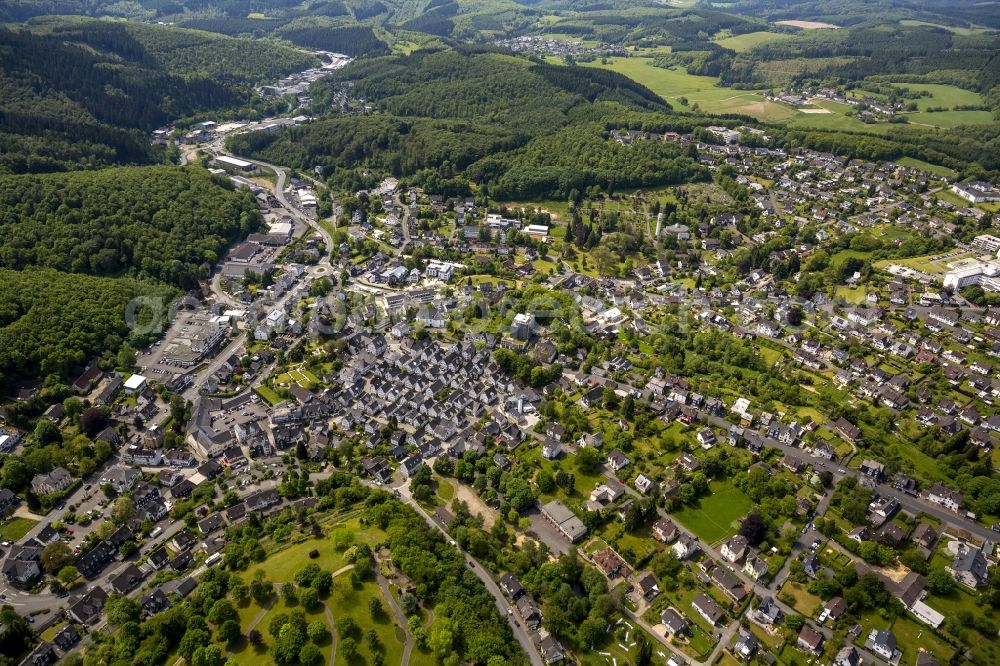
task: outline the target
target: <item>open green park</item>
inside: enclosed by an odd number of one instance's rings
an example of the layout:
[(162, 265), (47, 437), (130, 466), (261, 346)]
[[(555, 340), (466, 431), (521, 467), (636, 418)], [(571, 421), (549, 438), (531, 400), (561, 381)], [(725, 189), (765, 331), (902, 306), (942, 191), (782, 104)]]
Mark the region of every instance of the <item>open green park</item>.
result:
[[(329, 634), (326, 640), (317, 642), (323, 664), (376, 663), (375, 651), (381, 652), (383, 663), (401, 664), (408, 629), (399, 625), (392, 609), (394, 587), (387, 583), (390, 594), (385, 595), (373, 571), (366, 575), (355, 574), (352, 553), (354, 547), (363, 544), (372, 549), (385, 538), (384, 532), (370, 525), (363, 526), (355, 515), (349, 512), (322, 521), (323, 535), (317, 538), (303, 533), (293, 537), (290, 546), (265, 539), (263, 545), (269, 554), (265, 560), (252, 566), (241, 576), (246, 583), (262, 579), (274, 585), (275, 595), (262, 606), (252, 599), (235, 604), (242, 634), (256, 628), (263, 640), (257, 645), (251, 645), (244, 639), (229, 647), (231, 654), (239, 663), (270, 663), (270, 651), (276, 639), (269, 632), (269, 623), (280, 615), (302, 611), (308, 624), (317, 621), (327, 626)], [(319, 597), (320, 604), (307, 610), (294, 599), (281, 594), (282, 585), (295, 582), (295, 574), (312, 563), (334, 576), (329, 593)], [(415, 664), (430, 663), (428, 655), (414, 648), (410, 660)], [(349, 636), (354, 646), (346, 653), (340, 648)], [(372, 614), (375, 599), (381, 604), (381, 612)]]

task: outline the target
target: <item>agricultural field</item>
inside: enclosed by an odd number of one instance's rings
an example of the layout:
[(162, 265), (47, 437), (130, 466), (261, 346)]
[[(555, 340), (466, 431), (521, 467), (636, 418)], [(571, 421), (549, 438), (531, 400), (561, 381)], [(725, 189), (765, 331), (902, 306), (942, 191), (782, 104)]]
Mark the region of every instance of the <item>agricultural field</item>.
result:
[(727, 36), (714, 39), (720, 46), (731, 49), (737, 52), (745, 52), (750, 50), (757, 46), (778, 41), (783, 41), (794, 38), (792, 34), (761, 31), (731, 36)]
[(686, 507), (673, 513), (674, 517), (701, 539), (710, 544), (714, 544), (735, 531), (734, 523), (748, 513), (753, 506), (749, 498), (729, 481), (711, 481), (710, 486), (710, 495), (699, 500), (695, 505)]
[(899, 21), (899, 25), (910, 26), (927, 26), (945, 29), (956, 34), (964, 35), (981, 34), (990, 30), (987, 28), (976, 26), (964, 27), (947, 25), (925, 21), (910, 19), (903, 19)]
[(665, 99), (678, 110), (682, 111), (686, 108), (680, 104), (680, 97), (686, 97), (690, 107), (697, 104), (702, 111), (715, 114), (736, 113), (749, 115), (765, 121), (781, 121), (794, 117), (795, 111), (789, 107), (764, 100), (761, 91), (748, 91), (719, 87), (717, 77), (690, 75), (680, 66), (669, 69), (654, 66), (649, 58), (609, 58), (607, 66), (595, 61), (588, 65), (607, 68), (625, 75), (642, 84)]

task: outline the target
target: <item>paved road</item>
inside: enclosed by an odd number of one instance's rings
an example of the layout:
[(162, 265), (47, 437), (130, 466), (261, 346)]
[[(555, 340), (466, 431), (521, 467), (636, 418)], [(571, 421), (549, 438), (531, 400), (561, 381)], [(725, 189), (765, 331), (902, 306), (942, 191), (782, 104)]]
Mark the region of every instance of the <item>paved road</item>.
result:
[(403, 652), (401, 660), (401, 666), (408, 666), (413, 647), (415, 643), (414, 638), (409, 629), (407, 619), (405, 615), (402, 611), (391, 592), (388, 581), (377, 569), (376, 564), (376, 580), (388, 605), (397, 622), (405, 634), (406, 638)]
[[(471, 556), (459, 549), (471, 570), (484, 584), (489, 592), (493, 595), (498, 612), (503, 616), (507, 618), (514, 635), (524, 652), (529, 658), (533, 666), (544, 666), (544, 663), (533, 645), (527, 630), (508, 613), (509, 603), (489, 573)], [(425, 520), (429, 524), (441, 532), (450, 543), (451, 538), (443, 527), (434, 521), (412, 497), (407, 486), (404, 484), (397, 488), (399, 498), (415, 509)]]
[(294, 217), (314, 230), (321, 235), (327, 248), (327, 257), (332, 256), (332, 236), (320, 225), (313, 219), (303, 213), (290, 203), (285, 196), (284, 189), (287, 178), (287, 173), (284, 167), (242, 156), (233, 155), (224, 149), (221, 142), (217, 140), (210, 145), (217, 155), (227, 155), (241, 159), (274, 171), (277, 178), (273, 192), (278, 201)]

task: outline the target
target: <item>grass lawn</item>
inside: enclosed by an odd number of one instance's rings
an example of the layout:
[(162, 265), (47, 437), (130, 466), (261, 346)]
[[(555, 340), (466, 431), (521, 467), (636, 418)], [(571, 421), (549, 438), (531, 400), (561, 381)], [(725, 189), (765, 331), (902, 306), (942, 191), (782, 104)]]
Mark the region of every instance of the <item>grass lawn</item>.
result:
[[(627, 619), (620, 619), (611, 631), (609, 638), (602, 644), (594, 647), (592, 651), (579, 655), (581, 664), (599, 666), (618, 664), (620, 666), (635, 663), (637, 652), (635, 634), (643, 630)], [(657, 654), (657, 649), (666, 653), (664, 648), (658, 644), (656, 639), (652, 637), (647, 637), (653, 648), (652, 664), (662, 664), (666, 661)]]
[(734, 522), (746, 515), (754, 505), (746, 495), (728, 481), (711, 481), (710, 486), (710, 496), (701, 499), (693, 506), (686, 507), (680, 511), (673, 513), (675, 517), (700, 538), (711, 544), (718, 542), (735, 531)]
[(703, 620), (695, 613), (691, 612), (688, 617), (692, 617), (696, 620), (688, 626), (690, 629), (686, 644), (678, 644), (682, 651), (697, 659), (702, 660), (713, 650), (717, 642), (706, 629), (701, 626)]
[(963, 125), (984, 125), (992, 123), (994, 120), (992, 112), (984, 110), (949, 110), (934, 112), (920, 112), (905, 114), (910, 124), (919, 125), (929, 125), (940, 128), (951, 128)]
[(781, 351), (762, 345), (760, 347), (760, 353), (765, 362), (771, 365), (775, 364), (783, 359), (783, 355)]
[(941, 190), (934, 193), (937, 198), (952, 204), (958, 207), (963, 208), (968, 206), (969, 202), (949, 190)]
[[(327, 629), (332, 635), (333, 629), (327, 622), (322, 605), (311, 611), (307, 611), (301, 606), (296, 603), (289, 605), (284, 600), (279, 598), (256, 627), (263, 637), (263, 645), (259, 647), (254, 647), (248, 644), (245, 640), (235, 646), (233, 651), (237, 661), (244, 663), (267, 663), (271, 661), (267, 656), (267, 652), (274, 643), (274, 639), (269, 632), (268, 626), (273, 617), (281, 613), (290, 613), (296, 611), (303, 611), (307, 623), (318, 620), (327, 625)], [(318, 646), (322, 655), (322, 664), (329, 663), (332, 650), (332, 642), (329, 637), (323, 643)], [(332, 603), (333, 594), (327, 602), (333, 611), (335, 607)], [(360, 647), (364, 643), (363, 639), (358, 641)]]
[(892, 83), (899, 88), (906, 88), (912, 91), (930, 93), (931, 97), (921, 97), (915, 100), (919, 111), (924, 111), (930, 107), (946, 107), (978, 105), (982, 103), (981, 94), (950, 85), (938, 84), (906, 83)]
[[(948, 617), (953, 616), (962, 611), (967, 611), (975, 614), (982, 612), (973, 595), (964, 589), (960, 588), (951, 594), (943, 597), (935, 595), (930, 596), (925, 600), (931, 607)], [(973, 653), (976, 658), (975, 663), (997, 663), (1000, 656), (1000, 648), (997, 643), (996, 637), (989, 637), (985, 639), (972, 628), (967, 628), (965, 636), (959, 638), (961, 643), (972, 646)], [(947, 650), (940, 655), (931, 643), (939, 639), (926, 630), (916, 644), (932, 652), (940, 658), (949, 656), (952, 652), (947, 645), (940, 649)], [(944, 558), (936, 553), (930, 566), (942, 566)], [(918, 628), (924, 628), (918, 624)]]
[(835, 290), (835, 297), (843, 298), (847, 302), (853, 304), (863, 304), (866, 299), (866, 289), (863, 287), (855, 287), (837, 286)]
[(455, 495), (455, 487), (451, 480), (440, 477), (436, 477), (437, 485), (437, 495), (446, 502), (451, 502)]
[(777, 33), (765, 31), (759, 31), (713, 40), (722, 47), (731, 49), (737, 52), (746, 52), (757, 46), (778, 41), (784, 41), (793, 38), (793, 35), (785, 33)]
[(26, 518), (16, 517), (4, 522), (0, 529), (0, 535), (4, 540), (15, 541), (19, 540), (36, 525), (38, 521)]
[[(319, 539), (310, 538), (302, 542), (280, 549), (273, 553), (262, 563), (251, 568), (245, 576), (246, 580), (252, 580), (255, 570), (263, 571), (267, 579), (278, 584), (293, 580), (295, 572), (311, 562), (315, 562), (322, 568), (333, 572), (347, 564), (343, 551), (338, 550), (335, 546), (334, 540), (327, 536)], [(351, 519), (334, 528), (334, 531), (343, 530), (350, 532), (353, 543), (365, 543), (372, 545), (384, 538), (384, 533), (376, 528), (369, 526), (362, 530), (357, 519)], [(311, 560), (308, 555), (312, 549), (319, 551), (319, 557)]]
[(832, 263), (849, 259), (859, 259), (864, 260), (869, 258), (870, 253), (856, 250), (844, 249), (846, 250), (840, 250), (830, 257), (830, 262)]
[(258, 395), (270, 405), (274, 406), (283, 401), (282, 399), (278, 394), (268, 387), (261, 385), (256, 388), (255, 391)]
[[(903, 663), (908, 663), (916, 659), (918, 649), (922, 648), (933, 654), (942, 663), (948, 663), (954, 651), (950, 646), (926, 626), (913, 619), (907, 614), (896, 619), (892, 626), (892, 630), (901, 649), (904, 653)], [(997, 663), (994, 658), (980, 663)]]
[(794, 601), (793, 607), (799, 612), (807, 616), (812, 617), (814, 610), (823, 603), (820, 598), (810, 593), (804, 586), (789, 580), (782, 586), (782, 593), (787, 593), (794, 597)]
[(250, 624), (262, 609), (253, 600), (249, 600), (245, 605), (241, 605), (234, 602), (234, 606), (236, 607), (241, 628), (245, 634), (248, 629)]
[[(541, 200), (543, 201), (511, 202), (503, 204), (509, 209), (518, 209), (522, 208), (532, 210), (540, 210), (549, 214), (554, 222), (557, 221), (568, 222), (570, 218), (569, 209), (569, 204), (567, 201), (551, 200)], [(565, 233), (565, 226), (563, 226), (563, 234)], [(555, 232), (550, 228), (550, 234)]]
[(905, 157), (897, 160), (898, 164), (909, 167), (922, 170), (930, 174), (945, 177), (950, 179), (954, 179), (958, 176), (957, 172), (952, 169), (942, 166), (930, 163), (915, 158)]

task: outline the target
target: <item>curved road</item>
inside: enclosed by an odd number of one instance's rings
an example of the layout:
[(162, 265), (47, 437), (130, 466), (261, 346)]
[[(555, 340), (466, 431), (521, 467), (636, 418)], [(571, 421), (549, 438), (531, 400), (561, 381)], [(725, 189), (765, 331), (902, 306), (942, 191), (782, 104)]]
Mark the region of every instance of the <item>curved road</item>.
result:
[[(462, 555), (470, 569), (483, 583), (488, 591), (493, 595), (497, 609), (501, 616), (506, 617), (514, 635), (533, 666), (544, 666), (544, 662), (535, 648), (526, 629), (508, 613), (509, 603), (492, 577), (476, 560), (462, 550), (456, 547)], [(431, 525), (442, 533), (448, 541), (453, 541), (445, 529), (435, 522), (411, 496), (405, 484), (395, 489), (399, 493), (398, 497), (409, 505)]]
[(382, 594), (390, 608), (397, 622), (404, 633), (406, 638), (401, 660), (401, 666), (408, 666), (411, 653), (415, 643), (412, 633), (409, 631), (407, 619), (398, 604), (389, 587), (389, 582), (378, 570), (376, 565), (375, 575), (377, 583), (381, 589)]

